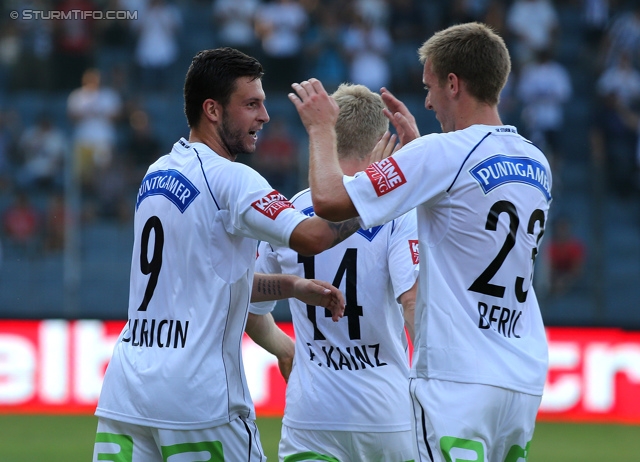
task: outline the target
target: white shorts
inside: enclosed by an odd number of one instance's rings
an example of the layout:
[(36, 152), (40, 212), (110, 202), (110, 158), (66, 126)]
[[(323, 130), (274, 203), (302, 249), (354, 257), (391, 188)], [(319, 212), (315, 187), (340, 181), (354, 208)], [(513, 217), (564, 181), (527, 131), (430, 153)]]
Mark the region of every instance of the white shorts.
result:
[(169, 430), (131, 424), (99, 417), (92, 462), (104, 461), (119, 462), (192, 462), (205, 460), (212, 462), (265, 462), (266, 458), (262, 449), (258, 429), (254, 421), (239, 417), (227, 424), (200, 430)]
[(341, 431), (307, 430), (292, 428), (282, 424), (282, 435), (279, 446), (279, 462), (323, 461), (334, 462), (413, 462), (415, 458), (413, 436), (410, 430), (398, 432), (363, 432)]
[(527, 459), (541, 397), (493, 386), (428, 379), (410, 379), (410, 388), (414, 417), (414, 428), (418, 454), (417, 462), (440, 462), (462, 460), (485, 462), (519, 462)]

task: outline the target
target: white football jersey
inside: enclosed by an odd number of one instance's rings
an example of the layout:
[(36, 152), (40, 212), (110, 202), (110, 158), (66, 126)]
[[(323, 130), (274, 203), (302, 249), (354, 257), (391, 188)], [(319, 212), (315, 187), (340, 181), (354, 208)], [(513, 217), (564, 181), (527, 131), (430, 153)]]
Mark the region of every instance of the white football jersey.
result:
[[(402, 308), (396, 299), (414, 285), (417, 275), (418, 255), (416, 214), (411, 212), (386, 224), (359, 231), (334, 247), (314, 257), (304, 257), (290, 249), (261, 242), (256, 267), (258, 272), (295, 274), (301, 277), (320, 279), (331, 283), (343, 292), (346, 303), (345, 316), (335, 323), (331, 319), (329, 311), (321, 307), (306, 305), (295, 299), (289, 299), (295, 334), (295, 360), (286, 391), (286, 403), (283, 422), (290, 427), (301, 429), (370, 432), (390, 432), (411, 430), (410, 400), (408, 392), (408, 348)], [(310, 194), (307, 189), (291, 199), (296, 208), (309, 215), (314, 214)], [(250, 305), (250, 312), (263, 314), (273, 309), (275, 301)]]
[(548, 350), (542, 318), (532, 284), (534, 262), (543, 233), (551, 200), (551, 172), (548, 162), (541, 151), (518, 134), (514, 127), (475, 125), (463, 130), (424, 136), (406, 145), (392, 156), (368, 167), (366, 171), (353, 178), (344, 176), (344, 183), (365, 227), (372, 227), (388, 221), (416, 207), (421, 257), (418, 298), (416, 306), (416, 334), (412, 376), (491, 385), (537, 395), (542, 395), (547, 370)]
[(266, 180), (248, 166), (230, 161), (218, 155), (202, 143), (190, 143), (181, 138), (170, 154), (162, 157), (150, 167), (140, 186), (136, 206), (128, 315), (128, 321), (119, 338), (106, 373), (96, 415), (130, 423), (170, 429), (202, 429), (225, 423), (238, 416), (256, 418), (245, 379), (241, 353), (241, 344), (250, 300), (258, 239), (286, 246), (293, 229), (307, 217), (294, 209), (289, 201), (270, 187)]

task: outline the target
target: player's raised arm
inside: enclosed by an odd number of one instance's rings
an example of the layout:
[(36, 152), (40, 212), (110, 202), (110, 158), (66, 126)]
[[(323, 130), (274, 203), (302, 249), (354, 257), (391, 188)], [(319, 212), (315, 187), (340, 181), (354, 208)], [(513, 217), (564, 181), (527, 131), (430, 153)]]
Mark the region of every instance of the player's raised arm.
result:
[(335, 101), (326, 91), (319, 80), (313, 78), (308, 81), (292, 84), (293, 92), (287, 95), (295, 106), (309, 136), (309, 183), (312, 193), (314, 212), (322, 218), (335, 222), (343, 221), (357, 216), (357, 212), (343, 184), (343, 174), (338, 161), (335, 126), (338, 117), (339, 109)]

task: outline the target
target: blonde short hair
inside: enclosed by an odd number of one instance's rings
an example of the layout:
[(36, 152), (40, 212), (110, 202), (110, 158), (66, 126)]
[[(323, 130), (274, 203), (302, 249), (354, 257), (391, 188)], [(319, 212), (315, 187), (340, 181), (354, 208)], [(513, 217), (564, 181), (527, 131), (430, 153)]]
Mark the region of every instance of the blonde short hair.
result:
[(337, 141), (337, 148), (340, 158), (355, 156), (363, 159), (370, 154), (378, 141), (388, 129), (390, 123), (382, 111), (385, 107), (379, 94), (373, 92), (363, 85), (349, 84), (341, 84), (332, 95), (340, 109), (336, 125)]

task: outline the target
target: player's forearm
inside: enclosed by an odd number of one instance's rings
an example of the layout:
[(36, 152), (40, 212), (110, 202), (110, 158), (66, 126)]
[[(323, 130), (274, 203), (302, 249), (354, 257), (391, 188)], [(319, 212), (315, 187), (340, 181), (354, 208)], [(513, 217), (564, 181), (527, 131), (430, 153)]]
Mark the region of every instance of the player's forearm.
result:
[(308, 256), (316, 255), (336, 245), (344, 240), (360, 229), (359, 219), (355, 218), (337, 223), (331, 222), (317, 216), (303, 221), (295, 228), (290, 237), (289, 246), (301, 255)]
[(254, 342), (261, 347), (281, 360), (293, 359), (295, 348), (293, 340), (277, 326), (271, 313), (260, 315), (249, 313), (246, 326), (245, 331)]
[(273, 274), (255, 273), (253, 283), (250, 302), (258, 302), (279, 300), (294, 297), (294, 283), (297, 276), (282, 274)]
[(310, 127), (309, 132), (309, 146), (310, 158), (309, 181), (315, 214), (327, 220), (334, 222), (339, 222), (358, 216), (355, 208), (343, 184), (343, 173), (339, 164), (336, 143), (336, 134), (334, 128), (328, 129), (321, 127)]
[(405, 322), (405, 326), (410, 339), (413, 344), (415, 337), (415, 299), (413, 302), (403, 307), (403, 313)]
[(405, 321), (405, 325), (411, 341), (413, 344), (415, 337), (415, 307), (417, 295), (417, 290), (418, 284), (416, 280), (412, 288), (402, 294), (399, 298), (399, 300), (403, 308), (403, 316)]

